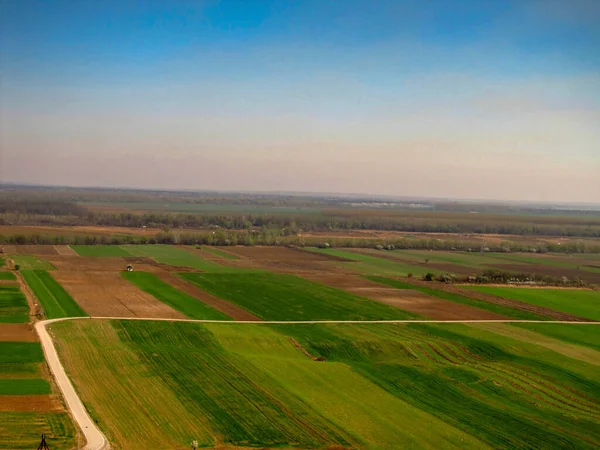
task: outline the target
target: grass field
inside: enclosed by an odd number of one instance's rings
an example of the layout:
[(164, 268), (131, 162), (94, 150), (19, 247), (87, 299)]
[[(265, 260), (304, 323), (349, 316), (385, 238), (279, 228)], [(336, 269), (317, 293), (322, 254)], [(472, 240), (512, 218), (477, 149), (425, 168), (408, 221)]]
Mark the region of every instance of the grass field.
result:
[(184, 293), (179, 291), (150, 273), (142, 272), (123, 272), (122, 276), (143, 290), (159, 300), (184, 314), (187, 318), (195, 319), (231, 320), (231, 318), (221, 312), (214, 309), (194, 298)]
[(37, 448), (40, 442), (41, 434), (46, 434), (49, 445), (52, 450), (71, 450), (75, 448), (76, 436), (76, 432), (69, 415), (66, 413), (45, 413), (39, 412), (0, 412), (0, 449), (7, 449), (14, 450), (19, 449), (28, 450)]
[(5, 280), (12, 281), (16, 280), (16, 275), (15, 277), (14, 273), (6, 271), (0, 271), (0, 280)]
[(51, 392), (50, 385), (48, 381), (41, 379), (0, 379), (0, 396), (5, 395), (35, 395), (50, 394)]
[(9, 258), (13, 260), (15, 264), (19, 264), (21, 270), (54, 270), (54, 267), (47, 261), (38, 257), (33, 255), (18, 254), (16, 255), (10, 255)]
[(29, 308), (26, 297), (23, 295), (18, 286), (14, 286), (0, 285), (0, 323), (26, 323), (29, 319)]
[(378, 257), (350, 251), (331, 249), (314, 249), (312, 248), (307, 250), (341, 257), (356, 261), (357, 262), (343, 262), (339, 263), (342, 267), (367, 275), (383, 275), (406, 276), (409, 272), (417, 276), (421, 276), (429, 272), (439, 273), (441, 271), (431, 270), (428, 268), (416, 265), (407, 264)]
[(600, 321), (600, 291), (585, 290), (557, 289), (553, 289), (506, 287), (473, 286), (468, 288), (477, 291), (502, 297), (529, 303), (534, 305), (546, 307), (559, 311), (578, 316)]
[(6, 264), (5, 258), (2, 256), (0, 256), (0, 268), (4, 267)]
[[(65, 364), (93, 417), (117, 447), (179, 448), (196, 438), (202, 446), (279, 447), (322, 448), (335, 445), (365, 448), (539, 448), (597, 448), (600, 444), (600, 367), (539, 345), (517, 340), (497, 331), (462, 325), (286, 325), (271, 326), (119, 321), (72, 321), (52, 325)], [(126, 392), (136, 391), (135, 402)]]
[(482, 309), (516, 319), (531, 320), (549, 320), (548, 318), (531, 312), (514, 309), (509, 307), (471, 298), (459, 294), (447, 292), (439, 289), (435, 289), (435, 284), (432, 284), (432, 287), (428, 287), (412, 284), (401, 280), (391, 279), (383, 277), (371, 276), (366, 277), (373, 281), (377, 282), (399, 289), (409, 289), (418, 291), (431, 296), (436, 297), (453, 302), (462, 304)]
[(21, 273), (26, 282), (33, 292), (43, 308), (44, 314), (46, 318), (50, 319), (62, 317), (79, 317), (88, 315), (83, 310), (59, 283), (47, 272), (43, 270), (23, 270)]
[(414, 314), (333, 288), (318, 284), (293, 275), (268, 273), (245, 273), (225, 274), (183, 273), (179, 275), (215, 296), (229, 301), (266, 320), (327, 320), (403, 319), (416, 318)]

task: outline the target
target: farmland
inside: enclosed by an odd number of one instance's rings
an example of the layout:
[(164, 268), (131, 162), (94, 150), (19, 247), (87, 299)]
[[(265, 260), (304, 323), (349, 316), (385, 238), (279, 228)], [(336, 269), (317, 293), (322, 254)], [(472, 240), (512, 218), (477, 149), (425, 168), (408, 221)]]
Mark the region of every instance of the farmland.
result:
[(38, 445), (40, 435), (45, 432), (54, 449), (67, 450), (74, 448), (76, 440), (76, 431), (69, 415), (65, 410), (63, 403), (52, 386), (44, 361), (44, 356), (41, 346), (29, 324), (29, 305), (25, 295), (21, 292), (18, 285), (10, 286), (0, 286), (0, 448), (13, 449), (30, 449)]
[[(0, 395), (10, 410), (0, 409), (0, 416), (12, 423), (28, 419), (32, 409), (43, 411), (35, 420), (40, 429), (53, 425), (53, 447), (67, 449), (77, 436), (45, 368), (44, 357), (30, 326), (28, 299), (20, 289), (27, 286), (45, 318), (92, 316), (91, 320), (57, 322), (48, 325), (63, 364), (87, 410), (115, 449), (142, 446), (157, 448), (185, 448), (193, 440), (207, 448), (534, 448), (541, 441), (549, 447), (596, 448), (600, 442), (600, 326), (534, 323), (414, 324), (329, 324), (317, 322), (332, 320), (503, 320), (507, 319), (556, 320), (597, 320), (597, 291), (586, 289), (479, 286), (422, 281), (424, 273), (475, 274), (507, 263), (505, 256), (524, 257), (515, 263), (540, 269), (585, 272), (573, 266), (539, 262), (556, 256), (437, 251), (229, 246), (225, 248), (155, 245), (35, 246), (9, 249), (23, 265), (18, 273), (10, 263), (6, 270), (16, 281), (0, 283), (0, 321), (9, 322), (0, 328)], [(25, 447), (32, 442), (20, 425), (11, 430), (12, 447)], [(111, 319), (177, 319), (221, 320), (228, 323), (197, 323)], [(578, 256), (577, 263), (596, 264), (594, 258)], [(290, 322), (282, 325), (242, 323), (268, 321)], [(317, 320), (313, 325), (291, 322)]]
[(550, 308), (560, 311), (594, 320), (600, 321), (600, 291), (581, 290), (571, 289), (528, 289), (509, 287), (493, 287), (479, 286), (471, 288), (478, 291), (506, 298), (527, 302), (532, 304)]
[[(173, 447), (184, 444), (190, 435), (206, 446), (222, 445), (319, 448), (333, 445), (374, 448), (404, 447), (443, 448), (531, 448), (540, 442), (584, 448), (596, 448), (600, 442), (598, 397), (600, 368), (540, 346), (507, 338), (498, 333), (462, 325), (315, 325), (273, 326), (174, 324), (160, 322), (78, 321), (53, 324), (67, 368), (94, 416), (111, 439), (122, 449), (133, 443)], [(117, 393), (130, 383), (143, 388), (134, 402)], [(161, 375), (142, 383), (148, 372)], [(133, 414), (134, 408), (151, 412), (147, 415)], [(563, 427), (565, 414), (569, 416), (570, 427)], [(87, 368), (96, 367), (100, 374), (92, 375)], [(159, 420), (158, 426), (146, 426), (149, 421)], [(189, 389), (196, 384), (204, 389)], [(156, 403), (156, 394), (164, 401)]]
[(414, 318), (415, 316), (398, 309), (364, 298), (308, 281), (294, 275), (261, 273), (211, 274), (184, 273), (180, 275), (212, 294), (225, 299), (267, 320), (350, 320), (381, 319), (401, 319)]
[(24, 279), (42, 305), (45, 317), (49, 319), (64, 317), (78, 317), (87, 315), (83, 310), (64, 289), (47, 271), (39, 270), (24, 270), (22, 273)]

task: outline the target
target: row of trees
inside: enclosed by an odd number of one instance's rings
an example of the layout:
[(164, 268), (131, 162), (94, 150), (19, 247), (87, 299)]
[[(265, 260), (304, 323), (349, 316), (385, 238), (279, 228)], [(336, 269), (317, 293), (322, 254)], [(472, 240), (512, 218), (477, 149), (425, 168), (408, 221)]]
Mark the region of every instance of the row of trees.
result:
[[(41, 214), (4, 212), (0, 214), (0, 225), (104, 226), (133, 227), (165, 227), (187, 229), (220, 228), (231, 230), (248, 230), (265, 226), (279, 228), (288, 235), (309, 231), (354, 230), (369, 230), (430, 233), (524, 235), (581, 237), (600, 238), (600, 223), (584, 222), (574, 219), (570, 222), (564, 222), (562, 218), (555, 223), (537, 223), (537, 218), (505, 217), (490, 219), (476, 217), (466, 214), (461, 217), (430, 216), (424, 217), (412, 215), (381, 216), (365, 214), (359, 218), (353, 215), (344, 216), (330, 215), (325, 212), (310, 214), (232, 214), (228, 215), (212, 214), (150, 213), (143, 214), (110, 212), (77, 211), (77, 214)], [(53, 211), (52, 206), (48, 205), (49, 211)]]
[[(157, 244), (214, 245), (218, 246), (237, 245), (281, 245), (360, 248), (385, 248), (431, 250), (451, 250), (481, 252), (481, 241), (473, 239), (411, 239), (407, 238), (393, 239), (367, 239), (355, 238), (327, 239), (286, 234), (284, 230), (274, 227), (265, 227), (253, 230), (222, 230), (192, 232), (166, 231), (153, 236), (117, 235), (88, 235), (76, 234), (70, 235), (34, 234), (28, 235), (20, 234), (0, 235), (0, 244), (49, 244), (56, 245), (79, 244), (93, 245), (100, 244)], [(551, 252), (572, 254), (579, 253), (600, 253), (600, 244), (589, 241), (568, 242), (561, 245), (548, 242), (540, 242), (528, 244), (505, 241), (498, 244), (490, 245), (483, 250), (493, 252), (531, 252), (542, 253)]]

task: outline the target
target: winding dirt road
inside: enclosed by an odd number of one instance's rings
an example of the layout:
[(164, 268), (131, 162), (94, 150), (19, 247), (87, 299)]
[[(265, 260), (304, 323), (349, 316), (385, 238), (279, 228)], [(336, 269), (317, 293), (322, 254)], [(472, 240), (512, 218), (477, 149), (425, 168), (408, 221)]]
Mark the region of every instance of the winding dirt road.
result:
[(76, 317), (72, 318), (62, 318), (40, 321), (36, 323), (35, 327), (40, 339), (47, 362), (59, 388), (74, 419), (86, 437), (87, 443), (83, 450), (107, 450), (111, 448), (107, 439), (90, 417), (83, 404), (76, 392), (61, 363), (50, 335), (45, 326), (54, 323), (69, 320), (135, 320), (181, 322), (206, 323), (219, 323), (231, 325), (247, 324), (258, 325), (264, 325), (283, 324), (287, 325), (304, 324), (381, 324), (424, 323), (531, 323), (585, 325), (600, 325), (600, 322), (523, 320), (373, 320), (369, 321), (347, 320), (287, 321), (233, 321), (211, 320), (171, 319), (126, 317)]

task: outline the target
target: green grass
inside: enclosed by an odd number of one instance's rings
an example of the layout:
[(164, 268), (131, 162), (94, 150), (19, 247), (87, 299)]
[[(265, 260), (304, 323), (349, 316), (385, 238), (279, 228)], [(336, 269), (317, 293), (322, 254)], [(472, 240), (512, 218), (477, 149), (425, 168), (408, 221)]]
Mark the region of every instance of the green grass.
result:
[(6, 271), (0, 271), (0, 280), (5, 280), (12, 281), (16, 280), (16, 277), (14, 273)]
[(20, 290), (18, 286), (12, 286), (0, 285), (0, 323), (26, 323), (29, 319), (29, 308), (26, 297), (24, 295)]
[[(338, 446), (373, 449), (404, 448), (507, 448), (516, 449), (551, 448), (594, 449), (600, 447), (600, 365), (589, 363), (536, 344), (520, 341), (503, 333), (461, 324), (349, 325), (345, 324), (275, 325), (210, 324), (122, 321), (72, 321), (52, 325), (61, 357), (87, 407), (116, 447), (180, 448), (194, 438), (203, 446), (324, 448)], [(134, 404), (125, 393), (132, 389), (138, 393)], [(314, 362), (306, 353), (325, 360)]]
[(2, 256), (0, 256), (0, 268), (5, 266), (6, 264), (5, 258)]
[(408, 319), (417, 317), (411, 313), (333, 288), (308, 281), (294, 275), (267, 273), (207, 274), (201, 273), (181, 273), (180, 276), (216, 296), (229, 301), (266, 320), (327, 320)]
[(426, 267), (404, 263), (383, 258), (350, 251), (331, 249), (312, 249), (307, 250), (319, 253), (328, 254), (356, 261), (357, 262), (343, 262), (339, 263), (342, 267), (367, 275), (383, 275), (404, 276), (410, 273), (419, 276), (423, 275), (428, 272), (441, 273), (441, 271), (430, 269)]
[(20, 265), (20, 270), (54, 270), (54, 268), (48, 261), (41, 259), (36, 256), (32, 255), (26, 255), (18, 254), (16, 255), (11, 255), (9, 256), (15, 263)]
[(20, 364), (44, 362), (44, 357), (40, 342), (0, 342), (0, 364)]
[(76, 447), (76, 431), (68, 413), (47, 413), (39, 412), (0, 412), (0, 449), (20, 449), (29, 450), (37, 448), (40, 442), (40, 438), (42, 434), (46, 435), (48, 446), (53, 450), (70, 450)]
[(48, 272), (41, 270), (23, 270), (22, 275), (25, 280), (34, 293), (43, 308), (45, 317), (49, 319), (64, 317), (80, 317), (88, 315), (83, 310), (67, 292)]
[(554, 324), (554, 326), (550, 326), (542, 324), (515, 324), (515, 326), (532, 331), (570, 343), (594, 349), (600, 351), (600, 326), (596, 325), (584, 325)]
[(466, 296), (437, 289), (434, 287), (427, 287), (413, 284), (399, 280), (382, 277), (372, 276), (366, 276), (370, 280), (390, 286), (399, 289), (409, 289), (418, 291), (431, 296), (485, 310), (506, 316), (510, 318), (529, 320), (550, 320), (547, 317), (501, 305), (495, 304), (481, 300), (474, 299)]
[(223, 313), (212, 308), (198, 300), (178, 290), (161, 280), (153, 274), (144, 272), (135, 271), (133, 272), (123, 272), (122, 276), (143, 290), (159, 300), (184, 314), (187, 318), (194, 319), (230, 320), (232, 319)]
[(108, 257), (127, 257), (134, 256), (125, 250), (121, 246), (115, 245), (73, 245), (69, 246), (80, 256)]
[(600, 442), (600, 374), (598, 367), (567, 358), (542, 348), (462, 325), (431, 325), (412, 324), (404, 326), (381, 325), (373, 326), (323, 325), (311, 326), (277, 327), (281, 332), (292, 333), (312, 355), (324, 357), (329, 362), (346, 364), (388, 392), (455, 427), (475, 436), (494, 448), (537, 448), (541, 442), (550, 443), (550, 447), (596, 448)]
[(213, 248), (205, 246), (203, 246), (202, 248), (201, 246), (201, 251), (205, 251), (217, 256), (231, 260), (237, 260), (241, 259), (237, 256), (233, 254)]
[(50, 385), (47, 380), (39, 379), (0, 379), (0, 395), (42, 395), (51, 393)]
[(481, 292), (527, 303), (552, 309), (577, 316), (600, 321), (600, 291), (567, 289), (553, 289), (506, 287), (473, 286), (468, 288)]

